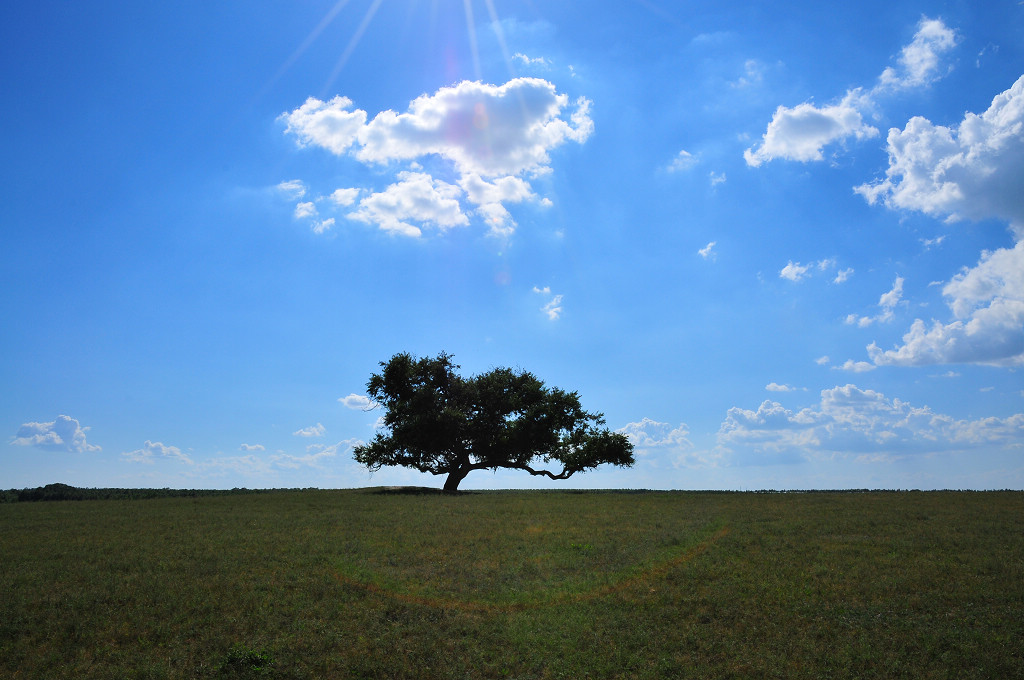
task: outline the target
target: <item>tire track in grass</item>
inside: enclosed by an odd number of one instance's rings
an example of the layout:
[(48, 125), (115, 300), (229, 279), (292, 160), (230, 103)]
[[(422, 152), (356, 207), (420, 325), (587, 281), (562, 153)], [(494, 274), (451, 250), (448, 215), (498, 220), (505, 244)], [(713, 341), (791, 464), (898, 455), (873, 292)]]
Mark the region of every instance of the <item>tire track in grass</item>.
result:
[(405, 593), (390, 587), (352, 577), (336, 569), (334, 575), (338, 583), (366, 591), (372, 594), (409, 604), (414, 604), (433, 608), (482, 613), (497, 613), (514, 612), (588, 601), (620, 592), (640, 583), (662, 577), (674, 568), (691, 561), (704, 553), (714, 544), (730, 532), (729, 526), (724, 526), (703, 541), (666, 561), (662, 562), (631, 576), (626, 576), (615, 582), (578, 593), (566, 593), (542, 600), (505, 603), (498, 603), (450, 598), (422, 596)]

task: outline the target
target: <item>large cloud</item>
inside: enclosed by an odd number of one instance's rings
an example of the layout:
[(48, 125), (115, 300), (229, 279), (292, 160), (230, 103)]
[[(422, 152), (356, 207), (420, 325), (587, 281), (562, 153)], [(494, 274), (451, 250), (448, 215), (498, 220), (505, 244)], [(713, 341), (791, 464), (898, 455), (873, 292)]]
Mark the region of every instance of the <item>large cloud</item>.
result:
[[(593, 131), (588, 99), (579, 98), (571, 105), (567, 95), (558, 93), (552, 83), (538, 78), (518, 78), (501, 85), (466, 81), (414, 99), (406, 112), (383, 111), (367, 122), (367, 112), (352, 108), (352, 101), (338, 96), (327, 103), (311, 97), (301, 107), (280, 116), (300, 146), (319, 146), (337, 155), (348, 155), (371, 166), (401, 165), (395, 182), (382, 192), (370, 191), (347, 217), (373, 224), (389, 232), (420, 236), (424, 224), (444, 229), (469, 223), (468, 213), (480, 216), (495, 234), (508, 235), (516, 226), (505, 204), (537, 199), (527, 179), (550, 171), (550, 151), (569, 141), (583, 143)], [(447, 161), (456, 175), (454, 183), (435, 179), (420, 164), (431, 158)], [(300, 186), (295, 179), (281, 186)], [(463, 201), (475, 208), (463, 208)]]
[(31, 422), (22, 424), (11, 443), (16, 445), (31, 446), (45, 450), (69, 452), (77, 453), (99, 451), (101, 447), (88, 444), (86, 440), (86, 433), (89, 427), (81, 427), (79, 421), (66, 415), (59, 415), (54, 421), (46, 422)]
[(935, 320), (930, 326), (920, 319), (915, 320), (910, 329), (903, 337), (903, 344), (885, 352), (874, 343), (867, 348), (871, 357), (877, 365), (917, 365), (963, 363), (977, 363), (1004, 366), (1024, 366), (1024, 241), (1018, 241), (1012, 249), (1005, 248), (983, 253), (977, 266), (965, 269), (944, 286), (943, 293), (956, 319), (947, 325)]
[(902, 130), (894, 128), (889, 131), (887, 141), (889, 164), (885, 179), (877, 183), (861, 185), (855, 189), (872, 204), (880, 201), (891, 208), (916, 210), (953, 221), (965, 218), (975, 220), (995, 218), (1009, 221), (1019, 237), (1024, 236), (1024, 193), (1022, 183), (1024, 175), (1024, 75), (1009, 88), (994, 98), (989, 109), (980, 115), (968, 113), (956, 129), (934, 124), (923, 117), (913, 117)]
[(785, 452), (801, 456), (814, 455), (853, 454), (870, 458), (896, 458), (908, 455), (970, 450), (982, 447), (1018, 447), (1024, 444), (1024, 413), (1004, 418), (987, 418), (976, 420), (960, 420), (933, 411), (926, 406), (917, 407), (898, 399), (889, 399), (879, 392), (861, 389), (850, 384), (822, 391), (819, 405), (794, 412), (776, 402), (766, 401), (755, 411), (731, 407), (718, 433), (718, 442), (725, 450), (750, 452), (757, 458), (771, 458)]

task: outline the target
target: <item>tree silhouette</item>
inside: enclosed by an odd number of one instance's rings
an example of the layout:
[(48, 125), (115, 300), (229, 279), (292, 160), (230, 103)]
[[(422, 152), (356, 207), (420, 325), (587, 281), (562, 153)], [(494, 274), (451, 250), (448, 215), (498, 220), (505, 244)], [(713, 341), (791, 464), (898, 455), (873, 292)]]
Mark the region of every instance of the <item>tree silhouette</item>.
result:
[[(368, 379), (368, 395), (385, 409), (382, 428), (370, 443), (355, 447), (354, 458), (373, 472), (385, 466), (404, 466), (437, 475), (447, 474), (443, 490), (456, 492), (460, 483), (472, 470), (510, 468), (559, 481), (606, 463), (624, 467), (634, 464), (633, 446), (624, 435), (606, 430), (602, 414), (583, 411), (577, 393), (549, 387), (531, 373), (499, 368), (466, 379), (458, 375), (450, 354), (443, 353), (436, 357), (419, 359), (403, 352), (380, 364), (384, 370)], [(556, 472), (543, 468), (551, 463), (561, 470)]]

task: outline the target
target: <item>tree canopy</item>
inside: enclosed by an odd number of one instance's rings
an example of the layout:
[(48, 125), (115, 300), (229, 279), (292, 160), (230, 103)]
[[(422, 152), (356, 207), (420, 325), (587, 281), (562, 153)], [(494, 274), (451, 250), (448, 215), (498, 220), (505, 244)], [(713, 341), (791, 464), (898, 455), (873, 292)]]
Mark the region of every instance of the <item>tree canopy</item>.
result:
[(383, 370), (370, 378), (367, 384), (368, 395), (384, 409), (383, 426), (371, 442), (355, 447), (354, 458), (374, 472), (385, 466), (404, 466), (437, 475), (447, 474), (444, 491), (454, 492), (472, 470), (510, 468), (560, 481), (605, 463), (628, 468), (634, 463), (633, 447), (625, 435), (607, 430), (602, 414), (587, 412), (581, 407), (578, 394), (547, 386), (533, 374), (500, 367), (468, 379), (457, 374), (451, 355), (443, 353), (436, 357), (419, 359), (403, 352), (380, 364)]

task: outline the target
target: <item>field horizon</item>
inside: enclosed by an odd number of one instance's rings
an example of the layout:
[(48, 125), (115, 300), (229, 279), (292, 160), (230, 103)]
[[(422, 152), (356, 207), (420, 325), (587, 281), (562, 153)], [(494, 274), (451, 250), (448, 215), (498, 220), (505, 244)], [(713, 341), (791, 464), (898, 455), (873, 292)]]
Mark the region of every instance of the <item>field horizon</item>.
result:
[(212, 492), (132, 500), (95, 498), (89, 502), (16, 502), (0, 504), (0, 676), (16, 678), (84, 677), (191, 678), (371, 678), (960, 677), (1021, 677), (1024, 665), (1024, 492), (811, 491), (769, 492), (604, 490), (468, 490), (449, 495), (428, 487), (368, 487), (363, 489)]

